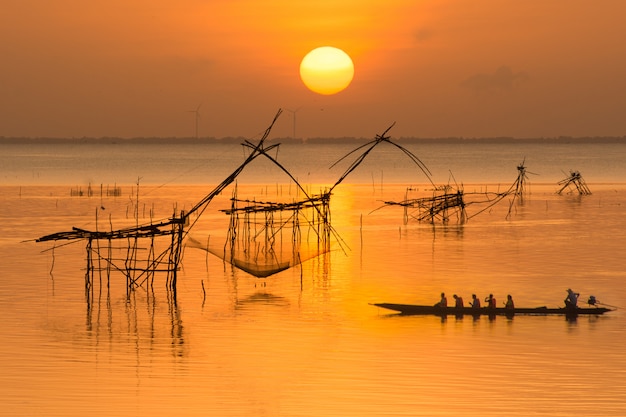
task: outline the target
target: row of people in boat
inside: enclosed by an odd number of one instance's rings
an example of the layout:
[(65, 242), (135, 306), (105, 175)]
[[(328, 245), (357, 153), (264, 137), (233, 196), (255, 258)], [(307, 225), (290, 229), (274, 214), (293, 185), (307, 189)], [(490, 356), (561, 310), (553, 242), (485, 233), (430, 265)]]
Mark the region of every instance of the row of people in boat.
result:
[[(567, 295), (564, 301), (566, 308), (577, 308), (578, 300), (580, 294), (570, 289), (566, 289)], [(492, 293), (484, 299), (485, 307), (490, 308), (497, 308), (496, 300)], [(453, 297), (455, 301), (454, 303), (454, 307), (459, 308), (465, 307), (464, 301), (462, 297), (454, 293)], [(475, 308), (481, 308), (481, 303), (479, 298), (474, 294), (472, 294), (472, 299), (469, 303), (470, 307)], [(444, 292), (442, 292), (440, 301), (434, 305), (437, 307), (448, 307), (448, 303), (447, 298)], [(512, 296), (509, 294), (503, 306), (507, 309), (514, 309), (515, 307)], [(596, 304), (596, 300), (594, 296), (591, 296), (588, 302), (591, 306)]]
[[(489, 294), (489, 296), (484, 299), (486, 309), (487, 308), (496, 308), (497, 306), (496, 300), (493, 294)], [(472, 299), (469, 303), (469, 306), (473, 308), (478, 309), (482, 307), (480, 299), (478, 298), (476, 294), (472, 294)], [(454, 307), (459, 308), (465, 307), (464, 301), (462, 297), (456, 294), (453, 295), (454, 301)], [(448, 307), (448, 303), (447, 298), (444, 292), (442, 292), (440, 301), (434, 305), (437, 307)], [(507, 301), (504, 303), (504, 307), (508, 309), (514, 309), (515, 307), (513, 299), (510, 293), (507, 297)]]

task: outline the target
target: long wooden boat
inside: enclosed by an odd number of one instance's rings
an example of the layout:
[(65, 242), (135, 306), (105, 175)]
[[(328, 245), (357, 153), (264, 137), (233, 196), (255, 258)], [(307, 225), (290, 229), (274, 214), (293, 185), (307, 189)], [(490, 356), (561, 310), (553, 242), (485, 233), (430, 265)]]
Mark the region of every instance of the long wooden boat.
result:
[(489, 316), (502, 315), (508, 316), (521, 315), (563, 315), (567, 316), (590, 315), (600, 315), (613, 310), (605, 307), (592, 307), (586, 308), (582, 307), (570, 308), (550, 308), (546, 307), (526, 308), (517, 308), (511, 309), (503, 308), (489, 308), (485, 307), (481, 308), (464, 307), (460, 308), (454, 307), (445, 307), (405, 304), (383, 303), (375, 303), (371, 305), (392, 310), (404, 315), (435, 315), (440, 316), (455, 315), (459, 316), (466, 315), (478, 316), (485, 315)]

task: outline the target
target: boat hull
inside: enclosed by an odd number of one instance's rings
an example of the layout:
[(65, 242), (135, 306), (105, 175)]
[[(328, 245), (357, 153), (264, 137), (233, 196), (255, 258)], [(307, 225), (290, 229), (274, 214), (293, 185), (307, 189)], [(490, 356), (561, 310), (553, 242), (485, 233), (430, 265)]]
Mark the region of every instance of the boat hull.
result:
[(562, 315), (567, 316), (590, 315), (600, 315), (613, 310), (604, 307), (576, 308), (549, 308), (545, 307), (508, 309), (506, 308), (480, 308), (464, 307), (460, 308), (454, 307), (443, 307), (405, 304), (383, 303), (375, 303), (374, 306), (398, 312), (404, 315), (432, 315), (443, 316), (452, 315), (459, 316), (466, 315), (479, 316), (484, 315), (491, 316), (502, 315), (506, 316), (523, 315)]

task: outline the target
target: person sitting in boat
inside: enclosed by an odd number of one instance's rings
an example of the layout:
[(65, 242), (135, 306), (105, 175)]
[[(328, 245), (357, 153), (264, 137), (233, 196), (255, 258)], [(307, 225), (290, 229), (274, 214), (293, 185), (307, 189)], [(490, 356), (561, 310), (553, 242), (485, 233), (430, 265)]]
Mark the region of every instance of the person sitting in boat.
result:
[(464, 306), (463, 298), (462, 297), (455, 294), (454, 293), (453, 297), (455, 300), (455, 307), (458, 308), (463, 308)]
[(496, 308), (496, 300), (493, 296), (493, 294), (489, 294), (489, 296), (484, 299), (486, 300), (483, 300), (487, 303), (487, 307), (491, 309)]
[(566, 308), (576, 308), (579, 295), (581, 294), (577, 293), (576, 293), (570, 289), (566, 289), (568, 294), (564, 301)]
[(447, 299), (444, 292), (442, 292), (440, 301), (433, 306), (437, 307), (447, 307)]
[(477, 298), (476, 294), (472, 294), (472, 300), (470, 303), (471, 307), (475, 309), (477, 309), (481, 307), (480, 300)]
[(515, 308), (514, 303), (514, 302), (511, 295), (509, 295), (511, 294), (507, 295), (507, 300), (505, 304), (505, 308), (508, 309), (512, 310)]

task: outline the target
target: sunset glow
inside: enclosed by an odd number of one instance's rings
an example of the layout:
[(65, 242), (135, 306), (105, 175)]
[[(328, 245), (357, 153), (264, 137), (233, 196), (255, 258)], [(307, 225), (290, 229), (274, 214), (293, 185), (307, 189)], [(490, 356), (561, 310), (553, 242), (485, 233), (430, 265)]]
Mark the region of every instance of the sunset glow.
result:
[(0, 340), (0, 417), (42, 416), (49, 417), (377, 417), (381, 416), (550, 417), (626, 417), (626, 58), (626, 0), (339, 0), (95, 0), (4, 0), (0, 17), (0, 222), (0, 315), (3, 324)]
[[(626, 1), (608, 0), (600, 6), (588, 0), (512, 3), (487, 0), (459, 3), (451, 0), (407, 2), (342, 1), (294, 2), (271, 0), (260, 4), (251, 0), (202, 2), (186, 0), (175, 3), (138, 0), (131, 5), (118, 0), (102, 3), (61, 0), (53, 2), (7, 2), (0, 17), (0, 35), (8, 41), (1, 48), (6, 63), (0, 67), (0, 78), (7, 81), (0, 97), (3, 136), (86, 137), (113, 136), (195, 136), (195, 118), (187, 112), (203, 102), (197, 131), (200, 137), (248, 136), (265, 125), (279, 107), (298, 108), (298, 134), (305, 137), (370, 137), (396, 120), (393, 135), (429, 137), (466, 136), (470, 137), (621, 136), (626, 132), (626, 93), (624, 53)], [(349, 67), (342, 76), (350, 87), (336, 95), (340, 88), (323, 85), (321, 93), (311, 94), (309, 78), (325, 79), (319, 68), (303, 70), (317, 75), (300, 75), (300, 63), (307, 52), (324, 45), (337, 46), (349, 54), (356, 67), (351, 84)], [(285, 117), (273, 129), (277, 136), (291, 136), (294, 125)]]

